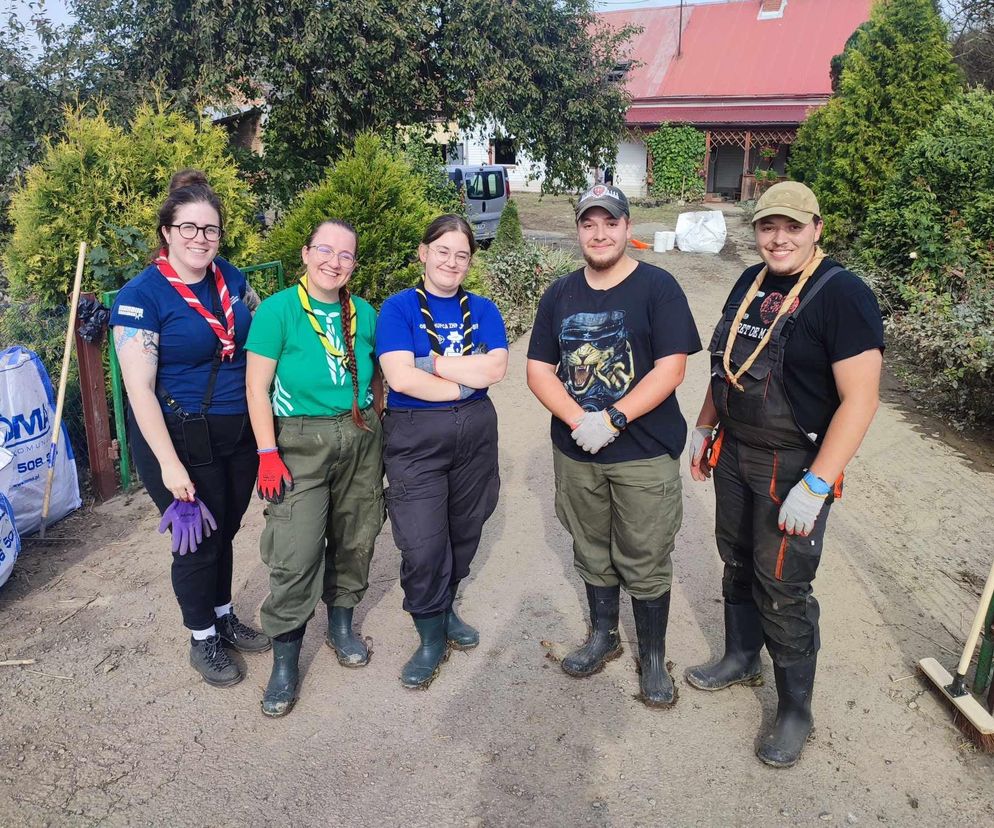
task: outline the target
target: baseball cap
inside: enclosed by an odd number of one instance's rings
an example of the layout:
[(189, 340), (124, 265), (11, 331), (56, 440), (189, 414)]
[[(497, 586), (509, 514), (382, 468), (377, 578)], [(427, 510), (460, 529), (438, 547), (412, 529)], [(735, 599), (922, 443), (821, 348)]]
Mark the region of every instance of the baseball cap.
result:
[(782, 215), (805, 224), (810, 223), (814, 217), (821, 215), (817, 198), (812, 190), (804, 184), (794, 181), (786, 181), (775, 184), (766, 190), (757, 202), (755, 212), (752, 219), (753, 224), (766, 216)]
[(630, 211), (628, 199), (622, 191), (613, 186), (598, 184), (587, 190), (580, 198), (576, 206), (576, 218), (578, 222), (583, 213), (593, 207), (601, 207), (606, 210), (615, 218), (630, 217)]

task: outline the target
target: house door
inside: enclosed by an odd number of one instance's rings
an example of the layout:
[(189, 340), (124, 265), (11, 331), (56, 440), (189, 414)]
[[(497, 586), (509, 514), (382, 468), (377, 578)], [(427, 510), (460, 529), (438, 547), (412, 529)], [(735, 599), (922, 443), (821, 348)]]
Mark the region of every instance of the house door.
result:
[(711, 193), (716, 193), (729, 198), (739, 198), (744, 157), (744, 149), (736, 146), (718, 146), (712, 148), (709, 166), (709, 178), (707, 190)]

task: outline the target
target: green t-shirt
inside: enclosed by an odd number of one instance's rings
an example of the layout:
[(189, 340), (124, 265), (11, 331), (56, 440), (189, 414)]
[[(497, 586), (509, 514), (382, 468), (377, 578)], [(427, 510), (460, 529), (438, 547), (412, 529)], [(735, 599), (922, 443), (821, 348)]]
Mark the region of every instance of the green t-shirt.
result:
[[(304, 416), (332, 416), (349, 412), (352, 406), (353, 390), (351, 375), (343, 360), (327, 352), (309, 321), (299, 301), (297, 287), (293, 286), (271, 296), (262, 302), (254, 314), (245, 349), (278, 362), (271, 397), (274, 414), (281, 417)], [(374, 353), (376, 312), (370, 304), (361, 298), (353, 297), (357, 316), (355, 355), (358, 368), (359, 406), (363, 408), (371, 404), (373, 395), (370, 385), (374, 370)], [(315, 315), (324, 328), (332, 345), (344, 354), (340, 303), (322, 303), (311, 297), (310, 302)]]

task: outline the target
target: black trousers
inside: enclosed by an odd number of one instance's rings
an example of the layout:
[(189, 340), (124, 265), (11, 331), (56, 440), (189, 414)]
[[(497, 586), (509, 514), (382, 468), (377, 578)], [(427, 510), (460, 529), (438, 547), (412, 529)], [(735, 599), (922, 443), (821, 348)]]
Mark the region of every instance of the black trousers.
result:
[[(165, 414), (166, 424), (180, 460), (186, 467), (199, 499), (207, 505), (218, 525), (218, 530), (203, 541), (195, 552), (184, 555), (174, 554), (171, 567), (172, 584), (182, 613), (184, 625), (190, 629), (206, 629), (215, 623), (214, 607), (230, 603), (233, 563), (233, 542), (251, 498), (258, 467), (256, 445), (247, 415), (208, 415), (214, 462), (203, 466), (190, 466), (177, 415)], [(129, 412), (129, 434), (135, 466), (148, 492), (161, 514), (173, 501), (173, 494), (163, 485), (159, 464)]]
[(727, 603), (755, 603), (759, 610), (766, 644), (774, 663), (785, 668), (816, 653), (819, 648), (819, 608), (812, 586), (820, 560), (827, 519), (833, 496), (829, 496), (809, 537), (787, 535), (778, 528), (779, 508), (790, 490), (801, 478), (816, 454), (816, 449), (784, 449), (756, 448), (738, 441), (726, 431), (714, 476), (716, 492), (716, 540), (719, 553), (724, 564), (723, 595)]
[(483, 526), (497, 505), (499, 490), (497, 415), (489, 398), (447, 408), (388, 410), (384, 420), (384, 462), (389, 485), (385, 493), (394, 539), (402, 555), (401, 583), (405, 593), (404, 609), (416, 616), (428, 616), (447, 610), (451, 605), (450, 586), (468, 575), (481, 538)]

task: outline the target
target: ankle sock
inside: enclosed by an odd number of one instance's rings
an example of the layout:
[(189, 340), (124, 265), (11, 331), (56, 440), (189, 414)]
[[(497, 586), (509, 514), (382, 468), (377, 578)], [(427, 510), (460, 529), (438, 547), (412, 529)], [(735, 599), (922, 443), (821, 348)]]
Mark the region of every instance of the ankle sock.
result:
[(191, 630), (192, 638), (196, 641), (203, 641), (217, 634), (215, 625), (211, 625), (210, 627), (200, 630)]
[(232, 604), (230, 602), (222, 606), (214, 608), (215, 614), (219, 619), (232, 612)]

